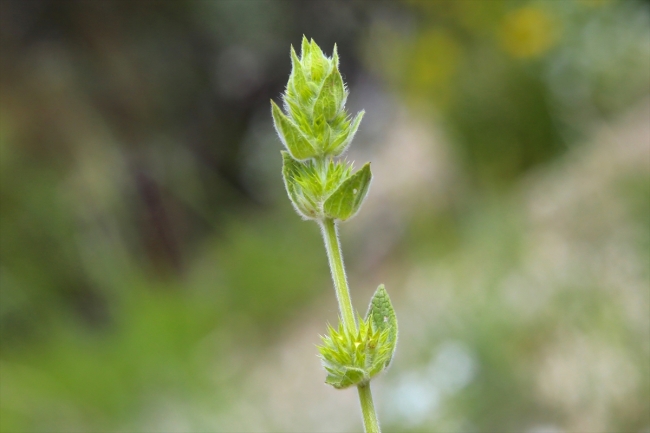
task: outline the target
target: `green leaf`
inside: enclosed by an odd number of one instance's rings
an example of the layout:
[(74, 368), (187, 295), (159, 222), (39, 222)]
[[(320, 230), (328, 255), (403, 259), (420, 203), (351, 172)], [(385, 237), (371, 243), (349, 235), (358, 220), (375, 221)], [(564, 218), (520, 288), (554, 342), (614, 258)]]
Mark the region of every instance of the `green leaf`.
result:
[(305, 195), (299, 180), (303, 177), (303, 164), (293, 159), (288, 152), (282, 151), (283, 163), (282, 172), (286, 190), (296, 212), (305, 219), (314, 219), (317, 215), (317, 208)]
[(297, 100), (288, 95), (285, 95), (284, 100), (284, 106), (285, 110), (289, 115), (292, 121), (300, 128), (300, 124), (307, 121), (305, 114), (302, 109), (301, 105), (297, 101)]
[(356, 385), (369, 379), (368, 374), (362, 369), (351, 367), (345, 367), (343, 375), (333, 374), (328, 374), (325, 382), (330, 385), (337, 389), (344, 389), (354, 385)]
[(305, 35), (303, 35), (301, 46), (301, 61), (304, 71), (310, 71), (311, 65), (311, 45)]
[(319, 94), (314, 105), (314, 118), (322, 113), (327, 121), (331, 121), (338, 113), (345, 103), (346, 93), (342, 78), (337, 68), (333, 67), (331, 71), (324, 81)]
[(325, 202), (323, 207), (325, 214), (332, 218), (344, 221), (354, 216), (358, 211), (367, 194), (372, 176), (370, 168), (370, 163), (366, 163), (361, 169), (345, 180)]
[(318, 152), (300, 131), (298, 127), (289, 119), (273, 101), (271, 101), (272, 107), (272, 113), (275, 128), (281, 140), (294, 159), (299, 160), (305, 160), (317, 156)]
[(311, 79), (317, 83), (320, 83), (323, 79), (325, 75), (329, 72), (330, 66), (330, 61), (324, 54), (320, 48), (312, 38), (310, 52), (311, 50), (311, 58), (310, 73)]
[(383, 331), (389, 329), (389, 336), (388, 343), (390, 347), (390, 356), (385, 365), (387, 367), (392, 359), (396, 346), (398, 334), (398, 326), (395, 312), (388, 294), (383, 284), (380, 284), (377, 289), (371, 300), (366, 316), (366, 320), (371, 319), (376, 329)]
[(329, 133), (328, 129), (328, 125), (326, 121), (324, 116), (321, 114), (313, 119), (313, 123), (311, 128), (312, 136), (318, 139), (316, 142), (322, 146), (324, 145), (323, 138), (326, 131)]
[(287, 92), (290, 97), (293, 96), (301, 102), (304, 103), (308, 102), (312, 95), (311, 90), (306, 78), (300, 61), (292, 45), (291, 47), (292, 71), (287, 88)]
[(344, 181), (350, 177), (352, 170), (351, 164), (346, 161), (338, 161), (330, 160), (327, 168), (324, 186), (324, 191), (325, 197), (329, 197)]
[(328, 147), (327, 152), (333, 156), (338, 156), (342, 154), (346, 151), (355, 135), (364, 116), (365, 112), (363, 109), (354, 119), (350, 126), (347, 121), (344, 122), (344, 126), (331, 142)]

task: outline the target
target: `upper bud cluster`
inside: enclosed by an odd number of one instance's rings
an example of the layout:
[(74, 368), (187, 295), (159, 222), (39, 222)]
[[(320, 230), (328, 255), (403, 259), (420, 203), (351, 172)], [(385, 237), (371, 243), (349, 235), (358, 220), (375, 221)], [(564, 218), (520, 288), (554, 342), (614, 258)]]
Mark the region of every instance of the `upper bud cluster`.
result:
[(275, 127), (283, 143), (293, 158), (300, 161), (323, 156), (338, 156), (345, 152), (356, 132), (363, 116), (363, 110), (352, 121), (345, 109), (348, 92), (338, 69), (338, 57), (336, 44), (331, 58), (324, 55), (321, 49), (313, 40), (309, 41), (303, 36), (301, 58), (291, 47), (292, 71), (283, 97), (286, 114), (272, 101), (272, 111)]
[(345, 220), (351, 218), (359, 209), (367, 193), (371, 179), (369, 163), (353, 174), (349, 164), (331, 159), (344, 153), (356, 133), (363, 115), (363, 110), (352, 121), (344, 108), (348, 92), (338, 69), (338, 53), (335, 45), (332, 57), (327, 57), (313, 40), (309, 41), (303, 36), (301, 57), (291, 47), (292, 71), (283, 97), (285, 112), (272, 101), (272, 113), (276, 130), (288, 152), (283, 152), (283, 175), (288, 194), (297, 212), (306, 219), (330, 219)]

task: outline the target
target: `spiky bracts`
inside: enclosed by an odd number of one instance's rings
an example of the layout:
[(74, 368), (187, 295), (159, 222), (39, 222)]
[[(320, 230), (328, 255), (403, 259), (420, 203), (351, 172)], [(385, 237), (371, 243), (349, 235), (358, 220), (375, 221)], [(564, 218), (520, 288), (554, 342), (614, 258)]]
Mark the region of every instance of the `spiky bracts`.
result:
[(322, 363), (327, 372), (326, 382), (338, 389), (366, 383), (373, 377), (388, 367), (395, 351), (397, 339), (397, 322), (393, 308), (384, 286), (380, 285), (372, 298), (366, 318), (358, 317), (359, 327), (355, 330), (346, 329), (341, 322), (336, 329), (328, 324), (328, 335), (322, 336), (322, 345), (318, 347)]
[(276, 130), (286, 148), (295, 160), (302, 161), (315, 157), (338, 156), (345, 152), (358, 128), (364, 113), (362, 110), (353, 120), (345, 109), (348, 92), (338, 69), (338, 57), (336, 45), (331, 58), (326, 56), (314, 41), (309, 41), (303, 36), (301, 58), (297, 56), (295, 50), (291, 46), (292, 71), (283, 98), (286, 115), (272, 100), (272, 113)]
[(372, 320), (364, 320), (359, 317), (359, 327), (356, 331), (345, 329), (340, 322), (337, 330), (328, 324), (328, 335), (322, 336), (323, 345), (319, 347), (320, 356), (323, 365), (327, 372), (326, 382), (338, 389), (342, 389), (367, 382), (374, 376), (382, 371), (391, 358), (392, 354), (389, 342), (390, 336), (390, 331), (377, 329)]

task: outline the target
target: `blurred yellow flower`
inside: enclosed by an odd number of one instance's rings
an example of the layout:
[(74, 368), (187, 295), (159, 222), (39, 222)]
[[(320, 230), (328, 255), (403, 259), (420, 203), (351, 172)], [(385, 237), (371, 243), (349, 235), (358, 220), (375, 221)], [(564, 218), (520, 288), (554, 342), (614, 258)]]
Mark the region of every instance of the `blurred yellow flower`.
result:
[(536, 57), (544, 53), (553, 46), (557, 39), (558, 33), (558, 24), (551, 15), (545, 10), (539, 7), (533, 6), (528, 6), (513, 11), (506, 15), (500, 27), (500, 42), (505, 51), (517, 58), (531, 58)]

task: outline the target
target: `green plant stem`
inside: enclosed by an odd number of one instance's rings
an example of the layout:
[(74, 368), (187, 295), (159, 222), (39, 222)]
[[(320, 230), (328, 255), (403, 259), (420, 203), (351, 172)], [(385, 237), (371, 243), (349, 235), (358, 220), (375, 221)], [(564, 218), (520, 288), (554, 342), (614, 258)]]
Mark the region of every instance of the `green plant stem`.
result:
[(372, 395), (369, 382), (362, 385), (357, 385), (363, 417), (365, 432), (368, 433), (380, 433), (380, 429), (378, 420), (374, 406)]
[[(336, 224), (333, 219), (327, 218), (321, 221), (322, 230), (333, 280), (337, 296), (340, 311), (344, 326), (350, 330), (357, 331), (357, 324), (353, 313), (353, 309), (343, 262)], [(380, 433), (379, 425), (374, 405), (369, 382), (357, 386), (359, 395), (363, 417), (365, 433)]]
[(321, 222), (322, 230), (333, 280), (343, 323), (346, 329), (357, 331), (357, 326), (354, 314), (346, 276), (338, 236), (336, 223), (333, 219), (327, 218)]

